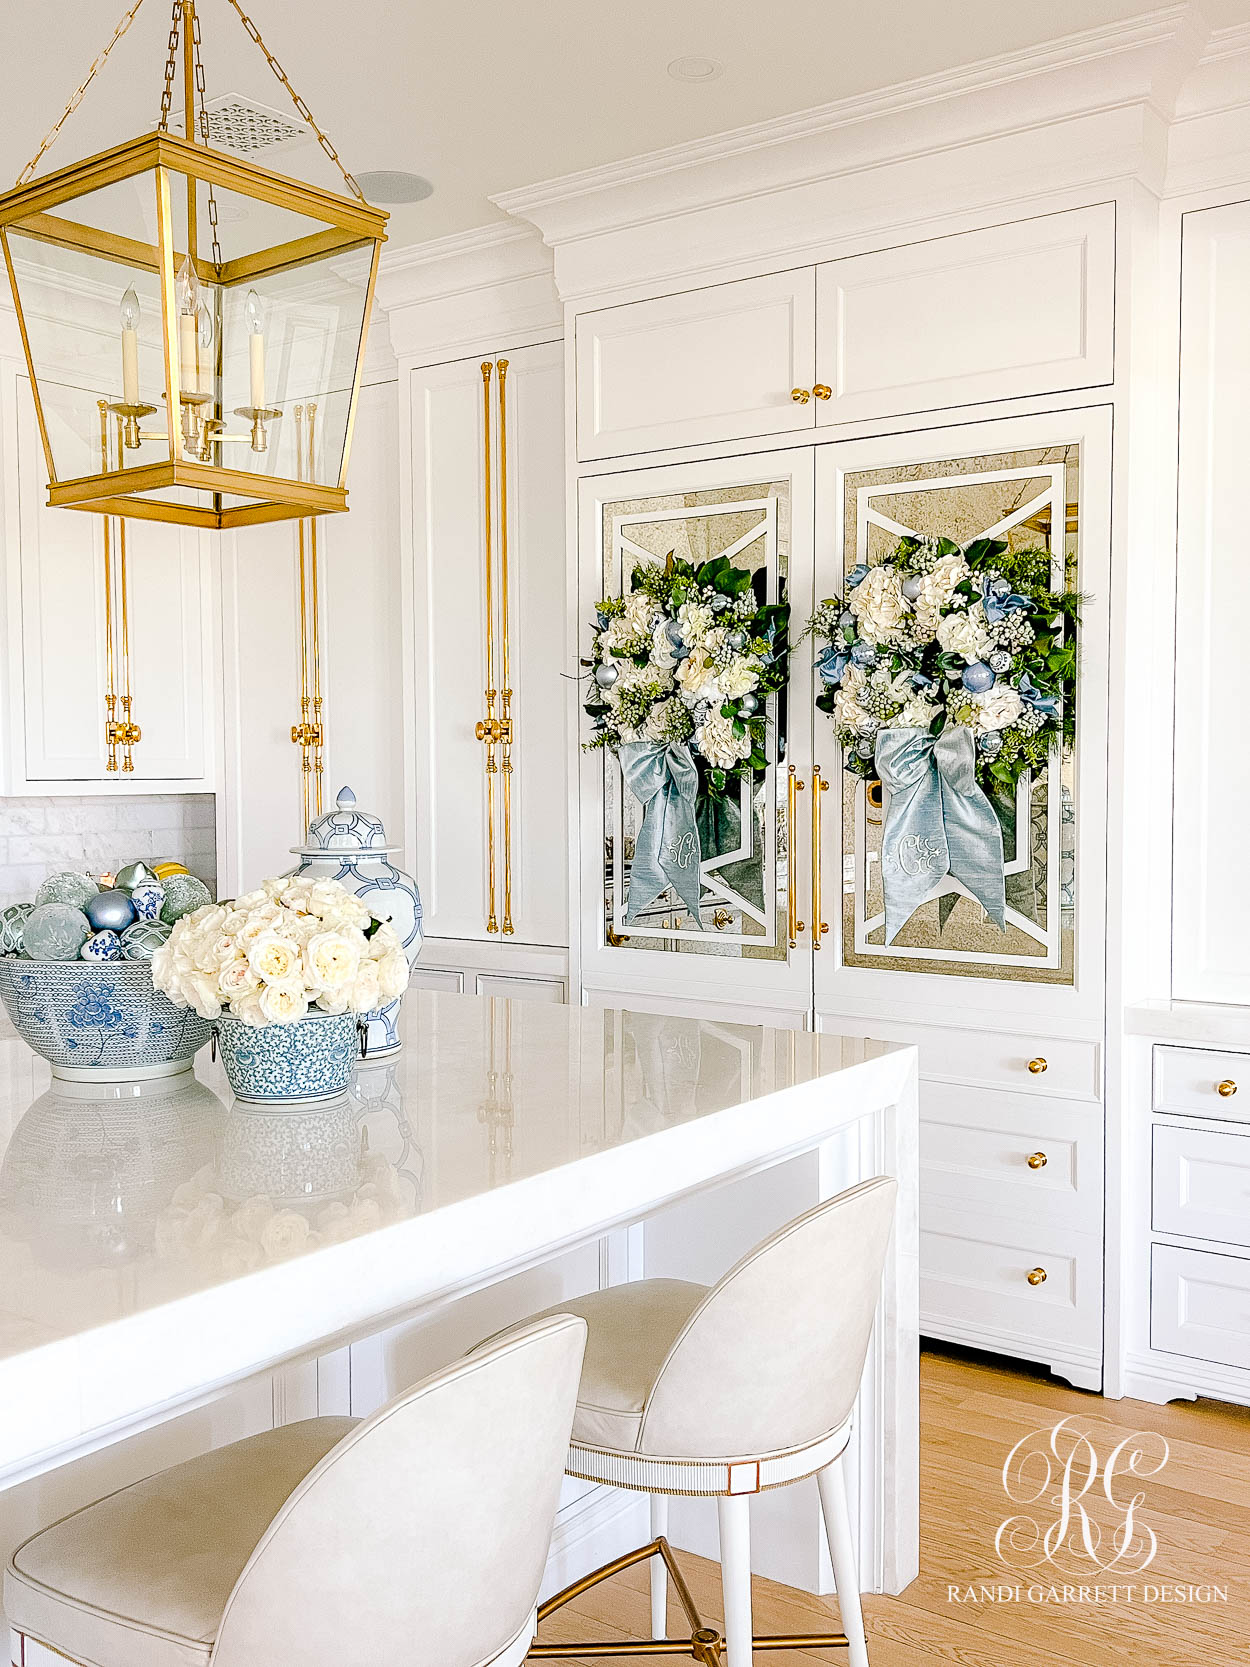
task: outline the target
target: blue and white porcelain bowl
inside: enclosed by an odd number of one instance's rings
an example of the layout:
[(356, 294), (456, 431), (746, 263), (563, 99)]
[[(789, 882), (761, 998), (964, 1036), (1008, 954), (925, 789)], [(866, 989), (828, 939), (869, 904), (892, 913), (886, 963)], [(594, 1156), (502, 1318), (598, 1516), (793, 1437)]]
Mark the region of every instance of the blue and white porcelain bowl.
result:
[(150, 962), (45, 961), (0, 957), (0, 998), (19, 1036), (51, 1064), (54, 1077), (71, 1080), (136, 1080), (171, 1075), (189, 1069), (195, 1053), (210, 1040), (211, 1025), (190, 1009), (179, 1009), (153, 987)]
[(292, 1023), (250, 1027), (227, 1011), (213, 1024), (229, 1084), (239, 1100), (259, 1104), (282, 1105), (330, 1098), (345, 1094), (360, 1053), (360, 1023), (354, 1014), (333, 1015), (313, 1012)]

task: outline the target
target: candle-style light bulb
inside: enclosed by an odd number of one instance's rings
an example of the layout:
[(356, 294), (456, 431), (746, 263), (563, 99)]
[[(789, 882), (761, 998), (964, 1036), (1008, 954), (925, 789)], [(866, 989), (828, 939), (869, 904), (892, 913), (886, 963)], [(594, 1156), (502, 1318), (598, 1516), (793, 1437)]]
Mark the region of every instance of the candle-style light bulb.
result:
[(212, 312), (206, 300), (201, 300), (197, 315), (197, 333), (199, 353), (199, 393), (212, 397), (214, 393), (214, 357), (212, 351), (214, 336), (214, 322)]
[(244, 318), (249, 334), (250, 401), (253, 410), (265, 409), (265, 378), (263, 316), (262, 302), (253, 288), (248, 292), (244, 309)]
[(184, 259), (179, 269), (176, 282), (176, 300), (179, 318), (179, 345), (180, 389), (182, 394), (198, 394), (198, 314), (200, 302), (200, 285), (193, 263), (188, 255)]
[(120, 307), (123, 384), (123, 404), (136, 407), (139, 402), (138, 349), (138, 327), (140, 319), (140, 306), (134, 287), (129, 287), (123, 296)]

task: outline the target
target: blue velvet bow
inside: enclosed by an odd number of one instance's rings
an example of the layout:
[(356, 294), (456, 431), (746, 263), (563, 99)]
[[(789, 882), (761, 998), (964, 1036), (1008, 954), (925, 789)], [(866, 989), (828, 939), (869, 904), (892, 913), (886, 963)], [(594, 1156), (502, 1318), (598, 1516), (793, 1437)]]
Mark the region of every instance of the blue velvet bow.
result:
[(1061, 705), (1058, 697), (1043, 691), (1033, 684), (1027, 671), (1022, 673), (1016, 689), (1023, 702), (1047, 718), (1058, 720), (1061, 713)]
[(829, 686), (836, 686), (841, 683), (850, 660), (849, 653), (829, 646), (816, 662), (816, 669), (822, 681)]
[(855, 589), (867, 576), (870, 569), (866, 563), (858, 563), (846, 574), (846, 590)]
[(987, 621), (992, 624), (1000, 623), (1007, 614), (1030, 607), (1029, 599), (1011, 592), (1009, 582), (1001, 577), (991, 579), (988, 575), (982, 577), (981, 584), (983, 606)]

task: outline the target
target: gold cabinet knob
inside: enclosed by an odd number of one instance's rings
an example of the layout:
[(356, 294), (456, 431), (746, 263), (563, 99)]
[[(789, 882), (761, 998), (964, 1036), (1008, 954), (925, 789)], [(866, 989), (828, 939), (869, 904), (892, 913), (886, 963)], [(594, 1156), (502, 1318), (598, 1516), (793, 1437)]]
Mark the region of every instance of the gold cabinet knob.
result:
[(806, 389), (796, 387), (792, 389), (791, 396), (792, 401), (803, 404), (808, 403), (811, 397), (811, 391)]
[(1228, 1098), (1232, 1097), (1237, 1091), (1237, 1086), (1236, 1082), (1230, 1079), (1226, 1079), (1216, 1084), (1216, 1091), (1221, 1097)]
[(1047, 1278), (1047, 1273), (1045, 1269), (1041, 1267), (1034, 1267), (1028, 1271), (1026, 1276), (1028, 1283), (1032, 1286), (1038, 1286), (1045, 1282)]
[(826, 401), (832, 398), (832, 389), (829, 385), (821, 383), (817, 383), (813, 386), (812, 393), (819, 400)]
[(1047, 1165), (1048, 1159), (1047, 1154), (1041, 1151), (1037, 1151), (1029, 1155), (1027, 1159), (1028, 1167), (1034, 1170), (1039, 1170), (1043, 1168)]
[(1047, 1060), (1043, 1057), (1039, 1056), (1030, 1060), (1027, 1067), (1030, 1073), (1035, 1074), (1041, 1074), (1047, 1071), (1048, 1065)]

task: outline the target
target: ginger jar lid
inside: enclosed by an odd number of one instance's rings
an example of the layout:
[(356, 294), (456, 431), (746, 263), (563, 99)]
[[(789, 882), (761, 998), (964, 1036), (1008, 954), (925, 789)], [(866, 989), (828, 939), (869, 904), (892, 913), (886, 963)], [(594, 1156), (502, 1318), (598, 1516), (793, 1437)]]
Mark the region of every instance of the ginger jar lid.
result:
[(314, 820), (308, 828), (305, 845), (291, 848), (294, 854), (309, 858), (330, 855), (343, 859), (390, 855), (398, 851), (399, 847), (388, 844), (384, 827), (380, 817), (358, 808), (355, 796), (350, 787), (344, 786), (339, 792), (335, 808)]

